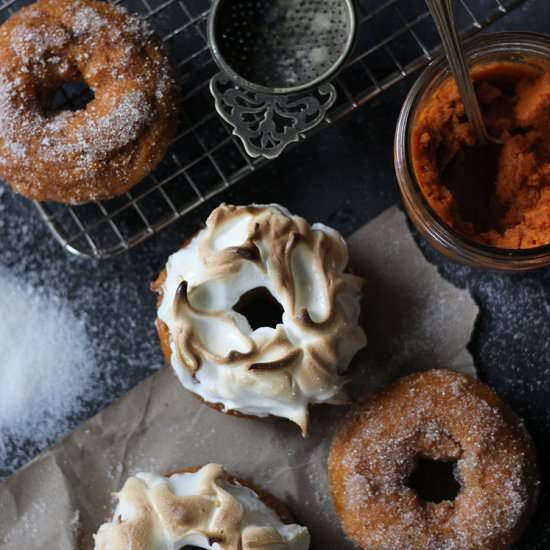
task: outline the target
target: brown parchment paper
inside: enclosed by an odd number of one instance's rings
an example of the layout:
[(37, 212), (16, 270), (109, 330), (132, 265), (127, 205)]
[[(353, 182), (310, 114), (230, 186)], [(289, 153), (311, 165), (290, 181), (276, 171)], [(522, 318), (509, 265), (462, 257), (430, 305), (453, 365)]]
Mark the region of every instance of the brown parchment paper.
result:
[[(300, 522), (312, 531), (312, 549), (353, 549), (353, 545), (345, 540), (332, 506), (327, 479), (326, 459), (331, 437), (347, 407), (322, 406), (313, 408), (310, 438), (302, 438), (298, 428), (289, 422), (272, 419), (242, 419), (224, 415), (201, 404), (182, 389), (169, 369), (164, 368), (54, 446), (0, 485), (0, 550), (66, 550), (76, 548), (93, 549), (92, 534), (111, 513), (111, 493), (119, 489), (127, 477), (139, 471), (168, 472), (181, 467), (217, 462), (241, 477), (251, 479), (286, 502)], [(371, 389), (410, 371), (436, 367), (451, 367), (461, 371), (474, 372), (473, 361), (466, 349), (478, 311), (469, 294), (448, 284), (423, 257), (409, 233), (404, 215), (393, 207), (354, 234), (349, 240), (353, 270), (367, 279), (364, 309), (369, 348), (359, 354), (350, 371), (353, 377), (349, 390), (354, 399), (361, 398)]]

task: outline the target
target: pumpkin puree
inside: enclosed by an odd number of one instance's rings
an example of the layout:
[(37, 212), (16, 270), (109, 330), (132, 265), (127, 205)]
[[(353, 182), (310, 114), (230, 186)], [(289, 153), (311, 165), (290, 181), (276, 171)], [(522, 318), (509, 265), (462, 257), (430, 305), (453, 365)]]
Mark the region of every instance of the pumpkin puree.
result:
[(467, 118), (454, 80), (446, 79), (421, 108), (411, 131), (412, 160), (416, 178), (423, 193), (434, 211), (449, 225), (469, 238), (494, 247), (512, 249), (529, 248), (550, 244), (550, 73), (531, 65), (505, 62), (477, 66), (472, 72), (482, 111), (489, 133), (503, 140), (504, 146), (474, 147), (476, 141)]

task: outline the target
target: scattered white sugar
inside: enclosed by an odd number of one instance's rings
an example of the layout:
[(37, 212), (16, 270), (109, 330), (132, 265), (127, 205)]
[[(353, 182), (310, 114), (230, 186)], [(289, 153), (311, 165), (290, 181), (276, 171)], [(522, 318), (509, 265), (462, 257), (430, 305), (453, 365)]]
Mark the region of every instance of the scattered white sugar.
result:
[[(127, 94), (120, 99), (113, 98), (114, 109), (103, 116), (96, 119), (91, 119), (87, 125), (81, 128), (74, 138), (78, 149), (89, 152), (94, 159), (103, 158), (112, 151), (125, 146), (138, 138), (141, 131), (153, 118), (153, 113), (148, 104), (146, 96), (143, 92), (137, 90)], [(68, 149), (74, 145), (66, 141), (63, 146)]]
[(77, 509), (74, 514), (69, 523), (70, 529), (74, 532), (79, 530), (81, 524), (80, 511)]
[(17, 106), (18, 94), (15, 82), (8, 79), (0, 73), (0, 132), (4, 140), (4, 145), (8, 150), (10, 155), (18, 159), (24, 158), (26, 154), (26, 146), (18, 140), (10, 138), (16, 127), (16, 118), (21, 112), (20, 107)]
[(320, 12), (315, 14), (311, 25), (312, 31), (316, 32), (320, 32), (329, 30), (332, 26), (332, 19), (328, 13), (322, 13)]
[(75, 36), (79, 37), (85, 34), (97, 33), (107, 26), (107, 20), (99, 14), (96, 9), (88, 6), (83, 6), (78, 3), (75, 12), (72, 29)]
[[(147, 37), (156, 34), (153, 28), (146, 20), (134, 15), (126, 18), (126, 20), (122, 31), (130, 35), (135, 35), (139, 37)], [(116, 6), (116, 10), (123, 15), (127, 16), (128, 14), (127, 10), (121, 6)]]
[(46, 502), (42, 501), (36, 501), (21, 515), (19, 520), (16, 525), (7, 532), (2, 534), (1, 542), (9, 546), (6, 548), (15, 548), (15, 544), (23, 538), (27, 540), (30, 539), (34, 541), (39, 539), (40, 535), (38, 527), (40, 520), (47, 512), (48, 507)]
[(97, 368), (93, 350), (89, 342), (84, 322), (75, 316), (64, 300), (54, 296), (45, 296), (0, 269), (0, 348), (2, 352), (0, 359), (0, 460), (5, 453), (7, 442), (12, 438), (33, 441), (41, 446), (62, 435), (68, 428), (68, 419), (78, 413), (87, 394), (92, 393), (96, 384)]
[(311, 60), (314, 65), (321, 65), (325, 63), (329, 60), (329, 52), (327, 46), (313, 48), (311, 52)]
[[(59, 423), (50, 422), (31, 433), (25, 422), (20, 423), (20, 433), (15, 426), (10, 432), (0, 432), (0, 481), (28, 462), (46, 448), (68, 434), (78, 425), (125, 393), (135, 385), (164, 366), (154, 326), (143, 314), (144, 303), (148, 301), (154, 313), (154, 297), (148, 290), (148, 286), (156, 271), (144, 272), (142, 266), (154, 264), (154, 250), (146, 247), (137, 252), (138, 256), (129, 255), (116, 262), (95, 262), (67, 254), (46, 230), (40, 217), (35, 215), (34, 206), (13, 194), (7, 185), (0, 182), (0, 231), (2, 238), (0, 249), (0, 288), (4, 289), (5, 273), (10, 281), (25, 281), (18, 286), (33, 287), (27, 292), (43, 297), (42, 304), (52, 300), (61, 307), (74, 313), (73, 318), (85, 325), (89, 344), (94, 353), (87, 356), (87, 364), (79, 366), (79, 371), (92, 371), (90, 388)], [(111, 456), (106, 462), (116, 464), (121, 461), (121, 456)], [(69, 335), (66, 346), (73, 345)]]
[(151, 36), (154, 32), (151, 26), (144, 20), (137, 16), (130, 14), (123, 6), (115, 6), (115, 11), (125, 18), (122, 28), (114, 28), (106, 18), (99, 11), (92, 7), (76, 1), (72, 8), (72, 30), (75, 37), (79, 38), (85, 36), (92, 41), (95, 39), (94, 35), (105, 29), (112, 33), (113, 38), (119, 38), (122, 32), (131, 35), (138, 35), (142, 37)]
[[(512, 278), (498, 277), (485, 274), (485, 280), (476, 289), (490, 309), (496, 313), (484, 321), (492, 330), (484, 330), (483, 336), (480, 340), (480, 349), (486, 363), (495, 365), (504, 360), (508, 368), (499, 373), (505, 383), (503, 386), (515, 397), (523, 385), (526, 392), (538, 392), (538, 384), (548, 388), (550, 361), (550, 295), (548, 291), (548, 277), (538, 283), (535, 279), (522, 281)], [(506, 359), (501, 356), (501, 341), (513, 342)]]
[(34, 62), (42, 60), (47, 53), (60, 50), (68, 44), (70, 37), (68, 33), (61, 27), (53, 27), (45, 25), (35, 26), (29, 26), (22, 24), (16, 26), (11, 33), (10, 46), (18, 57)]

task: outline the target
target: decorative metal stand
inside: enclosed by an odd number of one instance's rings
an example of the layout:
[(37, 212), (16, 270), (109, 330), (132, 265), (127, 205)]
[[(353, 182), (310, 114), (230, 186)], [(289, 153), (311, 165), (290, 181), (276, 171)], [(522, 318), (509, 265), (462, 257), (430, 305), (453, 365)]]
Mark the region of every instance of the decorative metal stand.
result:
[(329, 83), (323, 84), (313, 93), (289, 95), (277, 95), (258, 93), (240, 89), (225, 75), (219, 73), (210, 82), (211, 93), (215, 98), (216, 109), (220, 116), (233, 127), (233, 134), (241, 139), (246, 152), (253, 158), (262, 156), (269, 160), (279, 156), (287, 146), (304, 138), (306, 133), (321, 123), (325, 117), (327, 112), (335, 103), (337, 94), (334, 86)]

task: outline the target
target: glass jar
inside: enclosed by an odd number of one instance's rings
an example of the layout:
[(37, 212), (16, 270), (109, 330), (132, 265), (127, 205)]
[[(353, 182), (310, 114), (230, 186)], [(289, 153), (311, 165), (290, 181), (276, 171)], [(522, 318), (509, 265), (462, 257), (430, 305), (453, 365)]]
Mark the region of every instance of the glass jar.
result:
[[(398, 121), (394, 146), (394, 161), (398, 181), (407, 212), (420, 233), (439, 251), (453, 260), (474, 267), (504, 271), (526, 271), (550, 265), (550, 244), (528, 249), (511, 249), (497, 248), (479, 243), (458, 232), (442, 220), (429, 204), (422, 191), (416, 178), (411, 155), (411, 132), (417, 116), (426, 101), (433, 93), (449, 76), (448, 66), (445, 58), (440, 58), (432, 63), (422, 74), (413, 86), (404, 102)], [(465, 51), (472, 65), (497, 62), (527, 63), (531, 66), (537, 65), (540, 59), (540, 67), (548, 69), (550, 61), (550, 38), (539, 34), (524, 32), (505, 32), (482, 35), (466, 44)]]

